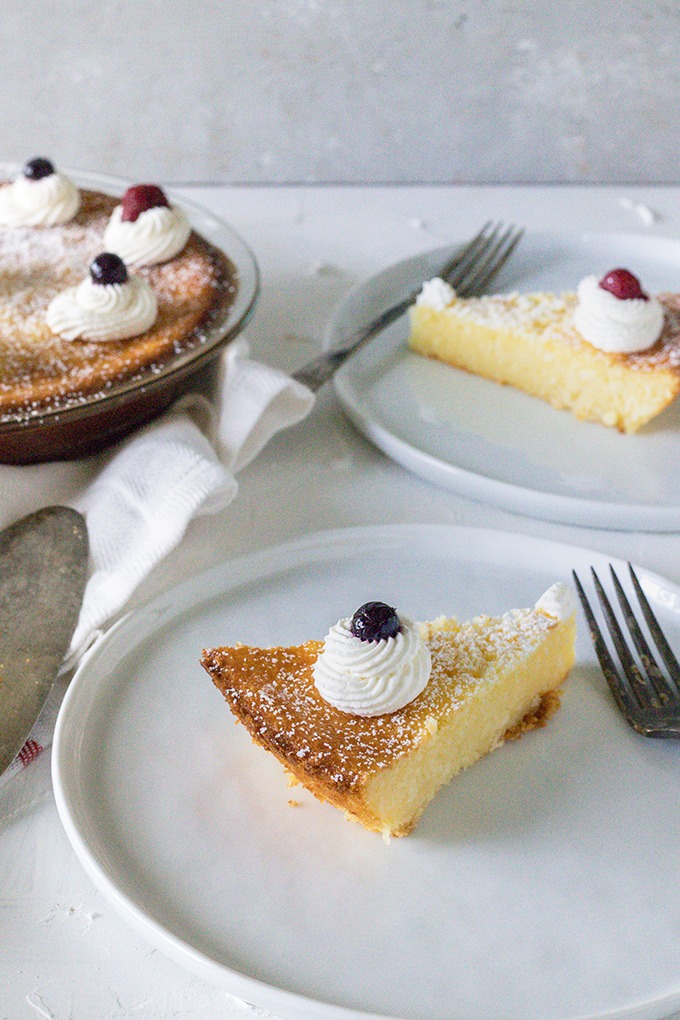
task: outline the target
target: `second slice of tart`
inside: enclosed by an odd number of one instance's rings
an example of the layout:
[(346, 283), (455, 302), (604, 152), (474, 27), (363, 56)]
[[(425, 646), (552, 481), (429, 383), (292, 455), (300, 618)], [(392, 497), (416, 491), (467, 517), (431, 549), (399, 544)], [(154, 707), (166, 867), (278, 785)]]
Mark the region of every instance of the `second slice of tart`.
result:
[(411, 309), (410, 349), (455, 367), (516, 388), (550, 403), (554, 408), (571, 410), (577, 418), (601, 423), (627, 433), (635, 432), (665, 409), (680, 392), (680, 294), (656, 295), (663, 310), (663, 325), (657, 341), (647, 349), (627, 353), (600, 349), (585, 339), (574, 324), (578, 301), (577, 292), (555, 293), (548, 292), (496, 294), (473, 298), (458, 298), (452, 291), (449, 300), (419, 300)]

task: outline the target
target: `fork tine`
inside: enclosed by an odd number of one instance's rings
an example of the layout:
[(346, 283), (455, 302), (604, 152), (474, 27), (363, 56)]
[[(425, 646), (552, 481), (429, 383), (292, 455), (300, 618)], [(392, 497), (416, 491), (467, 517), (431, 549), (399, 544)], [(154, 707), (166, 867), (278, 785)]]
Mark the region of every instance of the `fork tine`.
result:
[(473, 295), (483, 292), (491, 281), (497, 274), (510, 256), (523, 235), (523, 231), (510, 226), (500, 238), (495, 246), (488, 254), (484, 260), (479, 261), (475, 267), (474, 275), (459, 285), (459, 289), (464, 289), (466, 294)]
[(511, 225), (503, 229), (501, 224), (488, 221), (463, 250), (459, 251), (441, 271), (439, 276), (465, 296), (472, 296), (482, 292), (508, 259), (523, 236), (524, 230)]
[(591, 566), (591, 572), (597, 595), (604, 613), (610, 635), (632, 693), (641, 707), (645, 706), (649, 700), (649, 690), (629, 649), (613, 609), (595, 570)]
[(613, 567), (610, 564), (610, 572), (624, 618), (654, 693), (661, 704), (667, 704), (670, 699), (675, 696), (675, 692), (660, 669), (652, 651), (640, 627), (627, 597)]
[(632, 717), (630, 709), (630, 700), (631, 694), (627, 685), (623, 683), (622, 678), (612, 658), (583, 587), (576, 572), (572, 571), (574, 582), (588, 625), (591, 637), (601, 669), (619, 707), (623, 715), (632, 725), (636, 725)]
[(668, 670), (675, 687), (680, 691), (680, 665), (670, 647), (642, 588), (639, 580), (633, 568), (632, 564), (628, 563), (629, 571), (643, 615), (659, 652)]
[(500, 227), (491, 221), (487, 221), (480, 230), (465, 246), (462, 250), (458, 250), (448, 263), (441, 269), (439, 276), (454, 287), (460, 277), (470, 265), (474, 265), (478, 257), (493, 243)]
[(454, 265), (447, 278), (448, 282), (455, 288), (465, 287), (468, 281), (474, 277), (481, 267), (487, 265), (488, 261), (494, 254), (505, 235), (501, 233), (502, 229), (501, 223), (491, 225), (491, 230), (482, 238), (480, 243), (472, 251), (469, 247), (465, 254), (466, 258), (462, 259), (458, 265)]

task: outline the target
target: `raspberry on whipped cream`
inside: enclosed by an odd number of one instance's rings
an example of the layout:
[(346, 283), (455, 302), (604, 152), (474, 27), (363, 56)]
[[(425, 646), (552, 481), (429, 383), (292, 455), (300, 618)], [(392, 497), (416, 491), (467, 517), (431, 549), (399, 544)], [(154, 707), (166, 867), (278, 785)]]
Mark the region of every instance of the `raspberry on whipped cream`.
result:
[(155, 185), (133, 185), (126, 192), (121, 202), (113, 211), (104, 234), (104, 243), (108, 251), (116, 253), (129, 265), (140, 267), (156, 265), (170, 260), (183, 250), (191, 233), (191, 226), (183, 210), (169, 203), (162, 189)]
[(41, 156), (27, 162), (18, 176), (11, 182), (0, 187), (0, 226), (29, 226), (48, 227), (67, 223), (75, 217), (80, 207), (80, 192), (76, 185), (67, 177), (56, 170), (50, 161)]
[[(594, 275), (589, 275), (580, 282), (577, 289), (578, 304), (574, 313), (574, 325), (583, 338), (594, 346), (606, 352), (627, 354), (648, 349), (656, 343), (662, 331), (664, 320), (664, 311), (660, 303), (643, 292), (636, 277), (626, 271), (627, 277), (623, 277), (624, 270), (615, 270), (600, 280)], [(638, 285), (635, 289), (632, 280)]]
[(107, 252), (99, 255), (91, 264), (90, 275), (75, 287), (67, 289), (52, 300), (47, 310), (46, 321), (53, 333), (67, 340), (113, 341), (127, 339), (140, 335), (152, 326), (157, 317), (158, 307), (156, 295), (146, 280), (139, 276), (128, 273), (125, 264), (116, 254)]

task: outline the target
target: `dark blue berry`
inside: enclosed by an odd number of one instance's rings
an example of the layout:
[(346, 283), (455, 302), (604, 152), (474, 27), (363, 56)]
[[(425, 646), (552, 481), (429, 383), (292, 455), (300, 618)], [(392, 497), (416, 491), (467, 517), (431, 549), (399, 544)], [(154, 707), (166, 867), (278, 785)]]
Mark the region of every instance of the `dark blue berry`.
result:
[(39, 180), (54, 174), (55, 169), (52, 163), (47, 159), (43, 157), (37, 157), (30, 160), (25, 163), (22, 171), (24, 176), (31, 180)]
[(372, 601), (364, 604), (357, 610), (352, 618), (350, 628), (352, 634), (360, 640), (369, 642), (376, 641), (396, 636), (401, 630), (401, 625), (395, 609), (380, 601)]
[(102, 285), (117, 284), (124, 284), (128, 278), (127, 270), (124, 262), (118, 255), (108, 252), (104, 252), (97, 256), (91, 264), (90, 269), (90, 275), (94, 283)]

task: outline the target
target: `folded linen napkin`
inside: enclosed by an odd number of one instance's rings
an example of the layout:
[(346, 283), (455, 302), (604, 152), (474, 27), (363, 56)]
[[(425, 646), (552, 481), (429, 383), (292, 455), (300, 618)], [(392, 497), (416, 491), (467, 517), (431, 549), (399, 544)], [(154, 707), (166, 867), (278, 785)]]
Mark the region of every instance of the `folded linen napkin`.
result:
[(184, 397), (167, 413), (123, 442), (88, 489), (72, 505), (86, 517), (90, 547), (90, 571), (79, 619), (64, 666), (24, 748), (0, 779), (0, 816), (15, 812), (26, 796), (9, 797), (10, 779), (18, 774), (51, 743), (56, 717), (73, 669), (112, 617), (121, 610), (137, 586), (180, 541), (192, 517), (221, 510), (237, 496), (238, 484), (235, 475), (260, 452), (275, 433), (304, 419), (316, 400), (310, 390), (281, 372), (250, 359), (247, 342), (241, 340), (228, 347), (220, 366), (220, 375), (212, 399), (198, 392)]

